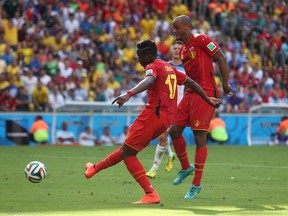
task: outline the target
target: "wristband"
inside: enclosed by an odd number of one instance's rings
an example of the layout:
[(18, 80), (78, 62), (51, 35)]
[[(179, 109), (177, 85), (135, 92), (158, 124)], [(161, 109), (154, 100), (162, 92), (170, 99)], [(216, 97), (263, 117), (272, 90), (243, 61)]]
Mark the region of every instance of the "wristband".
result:
[(127, 90), (127, 95), (128, 93), (131, 97), (135, 95), (130, 89), (128, 92)]

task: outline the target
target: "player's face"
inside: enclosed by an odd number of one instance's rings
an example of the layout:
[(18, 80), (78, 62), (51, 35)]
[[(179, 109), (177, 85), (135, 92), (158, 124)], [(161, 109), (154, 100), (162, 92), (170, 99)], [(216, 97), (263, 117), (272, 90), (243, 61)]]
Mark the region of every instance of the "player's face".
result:
[(183, 23), (178, 20), (174, 20), (172, 23), (172, 32), (174, 33), (175, 37), (175, 39), (179, 40), (183, 42), (187, 42), (185, 41), (187, 36), (186, 36), (189, 31), (189, 30), (186, 24)]
[(148, 64), (152, 62), (149, 56), (150, 55), (145, 54), (144, 55), (141, 51), (137, 50), (138, 60), (141, 65), (141, 66), (145, 68)]
[(179, 53), (182, 46), (181, 44), (175, 44), (172, 49), (173, 60), (174, 59), (180, 59), (180, 57)]

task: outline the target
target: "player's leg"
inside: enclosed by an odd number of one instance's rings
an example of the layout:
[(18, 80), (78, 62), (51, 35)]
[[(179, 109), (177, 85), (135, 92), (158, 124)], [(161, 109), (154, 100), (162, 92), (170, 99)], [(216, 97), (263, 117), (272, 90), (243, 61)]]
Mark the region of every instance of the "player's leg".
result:
[[(147, 147), (152, 140), (160, 136), (168, 128), (163, 123), (161, 119), (155, 114), (154, 110), (150, 109), (144, 109), (140, 115), (138, 116), (129, 130), (128, 136), (125, 140), (125, 143), (123, 147), (122, 156), (127, 169), (133, 177), (144, 190), (145, 194), (139, 201), (135, 202), (137, 204), (154, 204), (160, 202), (160, 198), (152, 186), (145, 172), (144, 168), (136, 156), (138, 152)], [(153, 124), (151, 125), (152, 120)], [(145, 130), (145, 133), (142, 132)], [(149, 127), (146, 126), (149, 125)]]
[[(193, 129), (194, 138), (196, 145), (195, 155), (194, 159), (195, 171), (194, 176), (191, 187), (188, 191), (185, 197), (186, 198), (192, 199), (196, 197), (198, 193), (200, 193), (202, 187), (201, 182), (204, 169), (208, 153), (208, 149), (206, 144), (207, 142), (207, 132), (212, 118), (215, 110), (215, 108), (206, 103), (201, 97), (195, 94), (193, 103), (195, 108), (197, 103), (198, 104), (197, 108), (192, 111), (191, 120), (190, 118), (191, 125), (192, 131)], [(209, 96), (213, 96), (214, 92), (208, 92), (207, 95)]]
[(185, 127), (183, 126), (179, 126), (174, 124), (170, 127), (169, 132), (170, 136), (171, 136), (174, 147), (174, 149), (181, 164), (181, 170), (178, 174), (178, 176), (173, 182), (174, 185), (177, 185), (183, 182), (185, 178), (189, 175), (193, 173), (194, 169), (194, 165), (190, 165), (187, 151), (186, 146), (186, 142), (182, 134), (183, 131)]
[(173, 150), (172, 152), (170, 141), (168, 137), (169, 133), (168, 131), (167, 131), (163, 133), (165, 136), (164, 140), (165, 142), (166, 149), (165, 154), (168, 158), (173, 156)]
[(194, 162), (195, 166), (194, 178), (193, 179), (191, 188), (190, 188), (185, 197), (185, 198), (189, 198), (192, 199), (196, 197), (198, 193), (200, 193), (202, 187), (201, 182), (202, 177), (207, 157), (208, 151), (207, 144), (206, 146), (207, 138), (207, 131), (201, 130), (195, 130), (193, 131), (196, 145), (195, 156)]
[(153, 165), (149, 171), (145, 174), (150, 178), (155, 178), (156, 175), (163, 158), (164, 154), (166, 151), (166, 146), (165, 133), (167, 132), (164, 132), (164, 133), (160, 135), (158, 139), (159, 140), (159, 144), (158, 142), (155, 152)]
[(124, 158), (124, 162), (126, 167), (130, 173), (142, 188), (144, 190), (145, 194), (139, 201), (135, 202), (135, 204), (156, 204), (160, 202), (160, 198), (152, 186), (148, 178), (145, 174), (145, 172), (144, 168), (139, 160), (136, 156), (138, 152), (130, 147), (124, 144), (123, 148), (122, 157)]
[(165, 169), (167, 173), (171, 172), (173, 167), (173, 162), (175, 158), (175, 153), (173, 153), (171, 148), (170, 141), (168, 137), (168, 131), (166, 131), (165, 134), (166, 145), (166, 149), (165, 153), (167, 157), (167, 160)]
[(122, 161), (122, 154), (121, 156), (122, 149), (123, 147), (121, 146), (120, 148), (113, 152), (101, 161), (95, 164), (88, 162), (85, 167), (86, 169), (86, 170), (85, 174), (86, 178), (90, 178), (100, 171), (109, 167), (113, 166), (117, 164), (121, 161)]

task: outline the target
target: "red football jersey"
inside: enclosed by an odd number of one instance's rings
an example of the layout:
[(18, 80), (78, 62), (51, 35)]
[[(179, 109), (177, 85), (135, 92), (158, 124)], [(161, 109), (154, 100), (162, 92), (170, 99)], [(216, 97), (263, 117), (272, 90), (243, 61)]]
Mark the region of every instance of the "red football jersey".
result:
[[(211, 38), (204, 34), (192, 34), (191, 38), (188, 41), (182, 48), (180, 51), (180, 56), (184, 66), (185, 70), (187, 76), (191, 78), (196, 82), (206, 91), (215, 91), (215, 96), (218, 95), (218, 91), (214, 77), (213, 56), (220, 48), (218, 44)], [(192, 91), (189, 88), (188, 91)]]
[(147, 107), (157, 108), (158, 107), (163, 111), (167, 112), (168, 115), (173, 115), (176, 109), (177, 103), (177, 85), (182, 85), (186, 81), (187, 77), (186, 75), (178, 71), (167, 62), (160, 59), (156, 59), (155, 61), (147, 65), (145, 69), (146, 71), (146, 76), (152, 75), (155, 79), (154, 83), (148, 90), (148, 100)]

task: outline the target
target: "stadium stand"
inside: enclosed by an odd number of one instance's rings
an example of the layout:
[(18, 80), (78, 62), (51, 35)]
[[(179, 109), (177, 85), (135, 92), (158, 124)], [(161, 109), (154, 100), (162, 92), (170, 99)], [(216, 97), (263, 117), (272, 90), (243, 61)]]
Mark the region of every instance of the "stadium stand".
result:
[[(147, 38), (154, 39), (162, 52), (158, 54), (164, 59), (170, 59), (170, 52), (166, 49), (174, 42), (170, 27), (171, 19), (180, 14), (187, 14), (193, 19), (194, 32), (207, 34), (220, 44), (227, 57), (230, 68), (230, 83), (240, 101), (238, 106), (231, 109), (227, 96), (221, 94), (222, 100), (221, 112), (248, 112), (250, 104), (254, 103), (253, 99), (257, 98), (257, 103), (288, 103), (288, 8), (287, 1), (279, 0), (224, 0), (220, 1), (164, 0), (133, 0), (129, 1), (117, 0), (3, 0), (0, 6), (0, 90), (2, 95), (8, 87), (11, 97), (17, 97), (19, 87), (23, 86), (30, 101), (29, 111), (38, 110), (32, 95), (39, 79), (49, 90), (51, 96), (54, 86), (58, 86), (58, 92), (68, 101), (109, 101), (119, 93), (124, 92), (144, 77), (143, 69), (137, 62), (135, 55), (136, 50), (135, 45), (137, 41)], [(219, 78), (219, 71), (216, 67), (215, 77), (221, 93), (221, 80)], [(45, 112), (51, 112), (54, 106), (45, 106)], [(146, 100), (144, 93), (138, 100)], [(250, 94), (257, 94), (256, 98)]]

